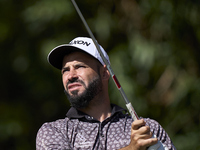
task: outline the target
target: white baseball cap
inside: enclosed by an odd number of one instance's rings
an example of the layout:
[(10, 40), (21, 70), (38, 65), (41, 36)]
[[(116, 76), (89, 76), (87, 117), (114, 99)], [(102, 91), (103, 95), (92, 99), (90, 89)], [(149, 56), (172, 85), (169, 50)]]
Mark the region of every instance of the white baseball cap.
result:
[[(95, 58), (103, 65), (105, 64), (102, 59), (92, 39), (91, 38), (83, 37), (78, 37), (74, 39), (68, 44), (66, 44), (60, 45), (56, 47), (52, 50), (51, 51), (48, 55), (47, 59), (50, 64), (56, 68), (61, 70), (62, 69), (63, 57), (68, 54), (74, 51), (78, 51), (76, 50), (87, 52), (85, 53), (89, 54)], [(105, 58), (107, 59), (108, 63), (110, 63), (109, 58), (109, 57), (103, 48), (99, 45), (102, 52)]]

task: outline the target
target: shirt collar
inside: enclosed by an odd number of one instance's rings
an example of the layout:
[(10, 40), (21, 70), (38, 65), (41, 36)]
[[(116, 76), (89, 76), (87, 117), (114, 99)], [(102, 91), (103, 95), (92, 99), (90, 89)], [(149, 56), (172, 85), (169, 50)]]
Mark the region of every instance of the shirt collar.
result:
[[(73, 107), (71, 107), (67, 113), (66, 115), (69, 119), (76, 118), (76, 119), (88, 117), (88, 115), (80, 111)], [(110, 116), (114, 116), (113, 115), (119, 112), (126, 111), (126, 110), (117, 105), (113, 104), (111, 104), (112, 110), (112, 115)]]

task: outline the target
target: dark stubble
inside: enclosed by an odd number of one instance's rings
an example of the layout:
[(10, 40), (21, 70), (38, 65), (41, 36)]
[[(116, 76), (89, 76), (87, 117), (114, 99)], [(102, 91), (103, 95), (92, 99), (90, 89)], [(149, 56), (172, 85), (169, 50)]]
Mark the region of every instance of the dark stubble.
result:
[[(101, 90), (102, 92), (102, 85), (101, 81), (100, 76), (97, 76), (94, 80), (89, 83), (88, 87), (86, 87), (85, 83), (83, 81), (76, 79), (73, 80), (68, 82), (67, 85), (70, 84), (71, 83), (78, 82), (82, 84), (84, 86), (85, 90), (83, 93), (79, 94), (78, 95), (78, 90), (75, 90), (71, 92), (71, 96), (68, 92), (69, 91), (64, 90), (65, 93), (72, 107), (79, 108), (79, 109), (86, 108), (89, 104), (94, 98), (96, 95), (100, 93)], [(67, 88), (69, 86), (66, 86), (66, 87)]]

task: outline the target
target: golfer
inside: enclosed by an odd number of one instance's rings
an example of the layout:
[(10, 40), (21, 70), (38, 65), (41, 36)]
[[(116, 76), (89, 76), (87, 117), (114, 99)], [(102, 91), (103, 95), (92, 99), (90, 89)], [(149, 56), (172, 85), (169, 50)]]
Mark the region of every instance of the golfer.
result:
[[(54, 121), (55, 122), (44, 123), (37, 133), (36, 144), (36, 149), (39, 150), (53, 149), (66, 150), (70, 149), (75, 150), (114, 150), (118, 149), (129, 150), (144, 150), (160, 141), (160, 148), (163, 149), (176, 150), (168, 135), (158, 122), (148, 118), (144, 118), (137, 120), (133, 120), (126, 110), (110, 102), (108, 90), (108, 85), (110, 74), (106, 67), (95, 46), (91, 38), (83, 37), (77, 37), (68, 44), (61, 45), (53, 49), (48, 56), (48, 60), (50, 64), (61, 71), (63, 84), (65, 93), (71, 105), (71, 107), (67, 113), (65, 118)], [(100, 45), (103, 54), (109, 63), (110, 63), (108, 55)], [(157, 138), (152, 138), (153, 133)]]

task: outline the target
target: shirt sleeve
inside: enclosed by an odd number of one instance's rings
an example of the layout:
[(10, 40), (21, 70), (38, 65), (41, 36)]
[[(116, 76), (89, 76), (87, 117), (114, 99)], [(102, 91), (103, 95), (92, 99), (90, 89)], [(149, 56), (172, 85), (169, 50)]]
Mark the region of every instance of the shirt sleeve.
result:
[(147, 124), (150, 128), (153, 133), (158, 139), (161, 143), (162, 143), (167, 147), (168, 147), (169, 150), (176, 150), (176, 149), (167, 133), (165, 131), (162, 127), (157, 121), (147, 118), (145, 118), (145, 120)]
[(55, 149), (64, 150), (71, 150), (70, 145), (68, 141), (68, 139), (62, 130), (62, 126), (64, 125), (58, 122), (53, 122), (51, 123), (46, 123), (42, 125), (42, 126), (39, 130), (37, 134), (36, 141), (36, 150), (51, 150)]

